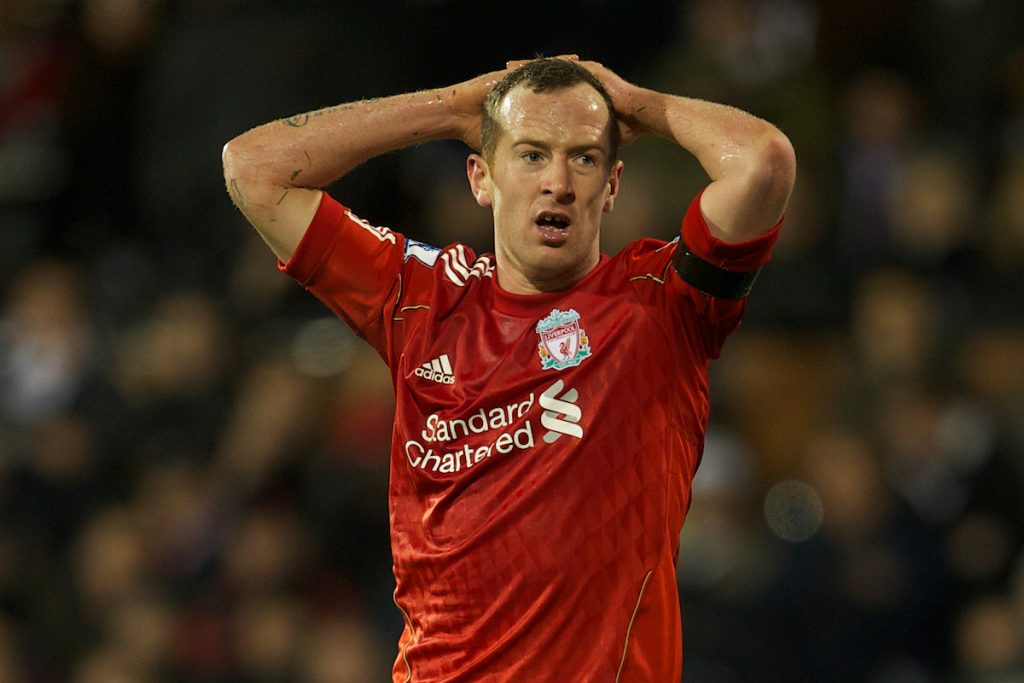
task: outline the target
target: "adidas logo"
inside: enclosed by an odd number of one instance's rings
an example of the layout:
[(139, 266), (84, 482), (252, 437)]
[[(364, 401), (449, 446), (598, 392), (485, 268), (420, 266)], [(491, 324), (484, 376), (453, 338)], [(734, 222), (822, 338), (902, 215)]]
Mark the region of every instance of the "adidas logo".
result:
[(452, 368), (447, 354), (444, 354), (423, 364), (413, 372), (417, 376), (438, 383), (452, 385), (455, 381), (454, 372)]

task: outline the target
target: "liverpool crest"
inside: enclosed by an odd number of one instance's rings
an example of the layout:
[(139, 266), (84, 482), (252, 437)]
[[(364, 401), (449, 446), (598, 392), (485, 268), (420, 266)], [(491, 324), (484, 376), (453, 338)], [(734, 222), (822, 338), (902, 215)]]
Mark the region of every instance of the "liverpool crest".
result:
[(580, 316), (573, 308), (563, 312), (555, 308), (550, 314), (538, 322), (536, 330), (540, 338), (538, 346), (542, 369), (551, 369), (560, 370), (578, 365), (587, 357), (592, 355), (588, 337), (579, 324)]

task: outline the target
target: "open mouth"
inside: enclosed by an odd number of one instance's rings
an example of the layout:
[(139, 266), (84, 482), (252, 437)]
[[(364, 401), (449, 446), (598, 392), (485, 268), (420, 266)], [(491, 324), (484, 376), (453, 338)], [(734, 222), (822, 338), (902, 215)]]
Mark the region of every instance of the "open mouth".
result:
[(552, 246), (558, 246), (562, 244), (567, 240), (571, 223), (569, 219), (564, 215), (552, 212), (543, 212), (536, 218), (535, 223), (538, 227), (542, 239), (545, 244)]

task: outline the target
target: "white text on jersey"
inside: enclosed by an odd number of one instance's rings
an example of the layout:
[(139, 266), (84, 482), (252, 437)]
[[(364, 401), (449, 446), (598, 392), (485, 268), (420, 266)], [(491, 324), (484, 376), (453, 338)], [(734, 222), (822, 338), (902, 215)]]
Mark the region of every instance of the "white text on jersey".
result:
[(563, 380), (558, 380), (548, 387), (538, 396), (532, 392), (525, 400), (491, 408), (481, 408), (467, 417), (446, 418), (436, 413), (429, 414), (417, 439), (407, 440), (403, 445), (408, 462), (413, 468), (446, 474), (455, 473), (468, 469), (496, 454), (509, 454), (515, 451), (532, 450), (536, 444), (534, 437), (536, 417), (531, 418), (530, 414), (536, 401), (544, 409), (540, 416), (540, 425), (547, 430), (542, 439), (550, 445), (564, 435), (582, 439), (585, 430), (579, 423), (582, 418), (582, 410), (576, 403), (580, 395), (573, 387), (566, 390)]
[(447, 354), (444, 354), (423, 364), (413, 372), (417, 376), (438, 383), (451, 385), (455, 383), (454, 372)]

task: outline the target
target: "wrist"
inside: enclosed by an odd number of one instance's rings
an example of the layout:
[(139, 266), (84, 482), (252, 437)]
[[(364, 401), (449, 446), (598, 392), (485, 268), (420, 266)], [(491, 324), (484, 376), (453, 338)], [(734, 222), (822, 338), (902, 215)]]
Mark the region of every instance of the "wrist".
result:
[(479, 149), (480, 130), (482, 121), (484, 96), (489, 88), (482, 89), (479, 83), (475, 80), (456, 84), (436, 91), (436, 96), (445, 113), (446, 138), (460, 140), (474, 149)]
[(656, 113), (664, 110), (664, 105), (659, 100), (660, 92), (637, 86), (632, 86), (623, 96), (624, 106), (619, 114), (623, 121), (638, 132), (651, 132)]
[(482, 111), (481, 103), (471, 97), (471, 93), (467, 93), (463, 84), (458, 84), (439, 91), (439, 96), (445, 108), (449, 131), (452, 138), (464, 140), (467, 133), (474, 125), (478, 127)]

